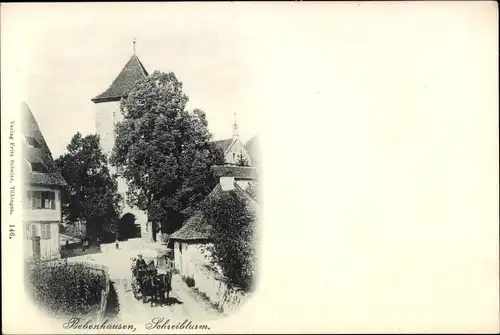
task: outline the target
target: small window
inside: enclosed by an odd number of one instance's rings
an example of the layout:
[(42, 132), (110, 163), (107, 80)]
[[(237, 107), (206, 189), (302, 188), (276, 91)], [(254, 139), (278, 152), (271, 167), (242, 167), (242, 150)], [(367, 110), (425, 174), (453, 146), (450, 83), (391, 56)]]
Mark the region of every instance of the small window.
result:
[(236, 159), (236, 153), (233, 152), (233, 161), (237, 160)]
[(28, 208), (35, 209), (55, 209), (55, 192), (45, 191), (28, 191), (27, 198)]
[(31, 238), (34, 239), (37, 235), (37, 233), (36, 224), (31, 224)]
[(182, 243), (179, 242), (179, 252), (182, 253)]
[(37, 148), (41, 148), (41, 146), (38, 141), (34, 138), (29, 136), (25, 136), (26, 141), (28, 145)]
[(48, 173), (48, 171), (45, 166), (41, 163), (31, 163), (31, 170), (35, 172), (46, 173)]

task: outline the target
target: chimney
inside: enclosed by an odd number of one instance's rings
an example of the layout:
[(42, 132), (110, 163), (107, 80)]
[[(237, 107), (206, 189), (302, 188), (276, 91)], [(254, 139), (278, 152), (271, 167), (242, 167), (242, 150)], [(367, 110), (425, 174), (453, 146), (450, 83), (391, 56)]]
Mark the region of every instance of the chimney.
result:
[(222, 190), (225, 191), (229, 191), (234, 190), (234, 182), (235, 180), (233, 176), (221, 176), (220, 178), (220, 182)]
[(241, 180), (247, 181), (256, 179), (255, 172), (255, 168), (252, 167), (226, 166), (217, 165), (212, 167), (212, 172), (213, 170), (215, 176), (220, 178), (221, 187), (223, 191), (229, 191), (234, 190), (235, 186), (234, 187), (235, 181)]

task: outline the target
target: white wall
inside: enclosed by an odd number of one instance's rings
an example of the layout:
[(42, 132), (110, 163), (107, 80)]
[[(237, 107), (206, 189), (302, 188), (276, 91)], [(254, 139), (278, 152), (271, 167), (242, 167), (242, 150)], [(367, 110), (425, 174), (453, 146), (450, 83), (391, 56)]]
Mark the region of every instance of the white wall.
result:
[[(187, 243), (176, 241), (174, 244), (174, 260), (176, 269), (178, 269), (181, 275), (187, 277), (194, 279), (194, 285), (199, 291), (205, 293), (212, 303), (218, 306), (227, 314), (238, 309), (247, 298), (247, 294), (238, 288), (230, 288), (224, 280), (220, 267), (212, 265), (210, 261), (211, 256), (209, 252), (205, 251), (206, 247), (214, 244), (203, 244)], [(179, 246), (183, 250), (180, 252)]]
[[(40, 239), (40, 247), (41, 257), (44, 259), (54, 259), (60, 257), (59, 234), (59, 224), (61, 221), (61, 192), (59, 188), (54, 187), (50, 187), (27, 185), (24, 194), (23, 202), (24, 212), (24, 224), (23, 229), (26, 229), (26, 225), (34, 225), (36, 228), (36, 236), (41, 236), (41, 224), (50, 224), (50, 239)], [(55, 193), (55, 209), (34, 209), (28, 208), (31, 204), (28, 205), (26, 195), (27, 191), (50, 191)], [(32, 241), (31, 239), (27, 239), (25, 230), (23, 231), (24, 237), (24, 247), (25, 257), (31, 257), (33, 254)]]
[[(195, 267), (205, 265), (210, 265), (210, 255), (203, 249), (212, 244), (204, 244), (188, 242), (176, 241), (174, 244), (174, 258), (175, 266), (179, 271), (182, 276), (193, 277), (195, 273)], [(181, 247), (182, 251), (178, 248)]]
[[(60, 258), (60, 246), (59, 241), (60, 237), (59, 232), (59, 222), (51, 222), (50, 225), (50, 239), (40, 239), (40, 253), (41, 259), (47, 260)], [(33, 243), (32, 239), (28, 239), (25, 234), (24, 239), (24, 257), (25, 259), (29, 258), (33, 256)], [(35, 232), (36, 236), (41, 236), (41, 232), (42, 228), (41, 225), (47, 223), (31, 222), (25, 222), (25, 226), (26, 225), (35, 226), (36, 230)], [(22, 227), (26, 230), (26, 226)]]
[[(27, 186), (23, 195), (24, 219), (28, 221), (54, 221), (61, 222), (61, 194), (59, 188), (50, 187), (34, 186)], [(28, 208), (27, 200), (26, 193), (29, 191), (50, 191), (55, 193), (55, 209), (34, 209)]]
[(101, 144), (104, 154), (106, 155), (110, 153), (114, 145), (115, 140), (114, 129), (115, 121), (114, 117), (119, 118), (121, 114), (119, 107), (121, 102), (117, 101), (115, 102), (106, 102), (95, 104), (96, 112), (95, 116), (96, 126), (96, 133), (100, 136), (101, 140)]

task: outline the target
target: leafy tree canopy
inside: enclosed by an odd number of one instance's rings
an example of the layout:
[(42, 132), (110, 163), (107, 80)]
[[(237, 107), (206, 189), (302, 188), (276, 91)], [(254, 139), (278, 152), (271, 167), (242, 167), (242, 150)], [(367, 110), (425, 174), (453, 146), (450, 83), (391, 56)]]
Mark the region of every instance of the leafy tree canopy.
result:
[(223, 163), (223, 153), (210, 141), (211, 137), (204, 112), (198, 109), (189, 112), (186, 108), (188, 100), (182, 89), (182, 84), (173, 73), (163, 73), (156, 71), (152, 74), (136, 83), (126, 98), (122, 99), (120, 107), (124, 120), (116, 125), (116, 141), (111, 160), (112, 164), (122, 169), (122, 174), (128, 185), (127, 200), (129, 204), (147, 212), (149, 221), (153, 224), (153, 237), (156, 241), (157, 226), (163, 233), (171, 233), (178, 229), (183, 221), (215, 186), (216, 182), (212, 175), (210, 166)]
[(62, 196), (62, 209), (63, 215), (69, 222), (85, 221), (87, 225), (87, 234), (94, 237), (114, 233), (118, 214), (120, 197), (117, 191), (117, 182), (110, 173), (106, 163), (106, 158), (101, 150), (98, 135), (89, 135), (84, 137), (78, 132), (73, 137), (67, 148), (68, 152), (59, 157), (55, 162), (67, 183)]
[(255, 226), (256, 222), (255, 213), (249, 209), (245, 200), (235, 192), (225, 192), (217, 197), (207, 198), (202, 207), (202, 211), (203, 217), (207, 224), (212, 227), (211, 233), (211, 237), (213, 241), (213, 246), (208, 248), (213, 256), (213, 262), (219, 265), (223, 273), (230, 281), (234, 285), (246, 290), (251, 290), (255, 273), (256, 260), (255, 239)]

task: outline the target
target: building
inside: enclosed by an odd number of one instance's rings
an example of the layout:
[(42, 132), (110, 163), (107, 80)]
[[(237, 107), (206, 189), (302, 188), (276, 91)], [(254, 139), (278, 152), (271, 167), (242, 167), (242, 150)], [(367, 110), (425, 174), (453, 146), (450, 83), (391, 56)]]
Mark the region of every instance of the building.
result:
[[(104, 92), (91, 99), (96, 107), (95, 119), (96, 125), (96, 132), (100, 137), (101, 145), (103, 152), (109, 159), (114, 145), (116, 136), (115, 129), (115, 125), (123, 119), (120, 109), (120, 102), (122, 98), (126, 96), (135, 83), (135, 82), (148, 76), (147, 70), (134, 52), (132, 56), (112, 83)], [(110, 170), (117, 174), (118, 191), (122, 196), (123, 201), (121, 205), (122, 210), (122, 215), (133, 216), (136, 224), (141, 226), (141, 236), (146, 239), (152, 239), (152, 233), (148, 224), (147, 215), (144, 211), (129, 206), (126, 201), (127, 184), (124, 178), (120, 177), (119, 172), (116, 168), (110, 166)]]
[[(234, 310), (244, 301), (247, 293), (237, 288), (229, 286), (219, 266), (214, 264), (210, 249), (213, 244), (211, 237), (211, 226), (205, 221), (201, 212), (197, 212), (177, 231), (169, 237), (173, 241), (174, 265), (183, 278), (189, 278), (198, 291), (206, 295), (211, 302), (222, 308), (223, 312)], [(219, 197), (225, 192), (233, 191), (246, 201), (248, 208), (255, 212), (257, 208), (256, 198), (247, 191), (251, 183), (257, 181), (256, 169), (252, 167), (230, 166), (215, 166), (213, 169), (216, 176), (220, 177), (220, 182), (207, 197)]]
[(252, 165), (251, 157), (249, 155), (243, 144), (239, 138), (238, 128), (235, 115), (235, 120), (233, 126), (233, 134), (232, 138), (221, 140), (213, 141), (213, 143), (223, 151), (224, 155), (224, 160), (226, 164), (238, 164), (240, 157), (244, 159), (248, 165)]
[(61, 190), (67, 184), (55, 165), (53, 158), (37, 122), (27, 104), (22, 104), (22, 118), (23, 153), (24, 161), (23, 168), (25, 185), (23, 204), (24, 246), (25, 258), (33, 258), (47, 260), (60, 258), (60, 244), (59, 225), (62, 221), (61, 200)]
[[(182, 227), (170, 236), (170, 240), (173, 241), (175, 266), (183, 277), (193, 277), (197, 267), (210, 266), (210, 254), (206, 251), (206, 247), (212, 244), (210, 237), (211, 227), (205, 222), (201, 213), (197, 212), (186, 221)], [(215, 166), (213, 169), (216, 176), (220, 177), (220, 181), (217, 185), (206, 198), (212, 198), (220, 196), (223, 192), (234, 191), (247, 201), (252, 210), (256, 210), (257, 200), (247, 191), (251, 182), (255, 182), (257, 176), (254, 167), (226, 166)]]

